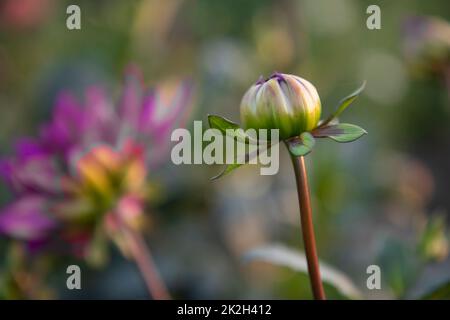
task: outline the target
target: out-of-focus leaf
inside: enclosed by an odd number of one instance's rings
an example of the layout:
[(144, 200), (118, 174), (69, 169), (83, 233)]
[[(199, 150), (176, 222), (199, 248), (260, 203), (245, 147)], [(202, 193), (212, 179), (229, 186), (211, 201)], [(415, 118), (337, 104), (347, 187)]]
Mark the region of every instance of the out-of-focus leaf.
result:
[(298, 137), (291, 138), (287, 140), (286, 141), (287, 146), (289, 151), (292, 155), (297, 157), (306, 155), (311, 152), (315, 144), (315, 140), (313, 136), (308, 132), (304, 132)]
[(334, 118), (338, 117), (351, 103), (355, 100), (364, 89), (366, 84), (365, 80), (362, 85), (355, 91), (341, 100), (338, 105), (334, 113), (331, 114), (320, 126), (324, 126), (331, 122)]
[(95, 230), (92, 240), (87, 248), (86, 256), (86, 260), (89, 265), (95, 267), (99, 268), (105, 266), (109, 258), (108, 253), (108, 240), (104, 230), (103, 226), (99, 225)]
[(436, 287), (422, 296), (420, 299), (423, 300), (449, 300), (450, 298), (450, 280), (448, 280), (448, 281)]
[(433, 215), (428, 221), (420, 237), (418, 245), (418, 251), (425, 261), (441, 261), (445, 259), (448, 255), (449, 251), (449, 243), (446, 234), (446, 223), (444, 215)]
[(390, 287), (397, 298), (401, 298), (404, 297), (408, 290), (417, 278), (421, 264), (415, 251), (411, 247), (399, 240), (394, 238), (387, 238), (385, 241), (376, 259), (376, 264), (379, 265), (382, 271), (382, 281)]
[[(306, 256), (303, 252), (297, 251), (286, 247), (282, 245), (275, 244), (254, 249), (249, 251), (243, 257), (244, 262), (249, 262), (257, 260), (268, 262), (273, 264), (287, 267), (299, 272), (308, 273)], [(332, 267), (324, 263), (320, 262), (320, 268), (322, 279), (323, 281), (337, 290), (344, 296), (351, 299), (359, 299), (363, 296), (353, 283), (346, 275)]]
[(368, 133), (364, 129), (356, 125), (345, 123), (334, 125), (329, 125), (324, 127), (320, 127), (313, 131), (313, 136), (319, 138), (328, 137), (338, 142), (344, 143), (347, 142), (351, 142), (356, 140), (362, 136)]

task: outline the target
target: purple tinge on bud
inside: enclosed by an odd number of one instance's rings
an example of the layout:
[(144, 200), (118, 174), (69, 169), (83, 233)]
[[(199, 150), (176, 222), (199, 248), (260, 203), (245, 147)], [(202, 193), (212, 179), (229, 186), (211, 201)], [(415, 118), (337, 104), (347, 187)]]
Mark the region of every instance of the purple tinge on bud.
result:
[(261, 75), (255, 83), (255, 85), (259, 85), (264, 83), (266, 81), (262, 75)]
[(282, 140), (297, 136), (306, 131), (309, 131), (315, 128), (320, 118), (321, 110), (321, 105), (319, 96), (314, 86), (308, 81), (295, 75), (283, 74), (276, 72), (265, 80), (259, 79), (245, 94), (241, 102), (241, 119), (243, 124), (246, 129), (278, 129)]
[(265, 79), (262, 75), (259, 78), (255, 84), (255, 85), (259, 85), (263, 84), (268, 81), (272, 79), (275, 79), (280, 82), (282, 81), (286, 81), (286, 80), (282, 73), (276, 72), (274, 72), (271, 76)]
[(0, 233), (23, 240), (38, 240), (44, 238), (50, 230), (56, 226), (55, 221), (46, 213), (46, 199), (38, 196), (25, 196), (18, 199), (0, 211)]
[(274, 72), (269, 79), (269, 80), (271, 79), (275, 79), (279, 82), (283, 82), (282, 81), (286, 82), (286, 78), (284, 77), (282, 73), (276, 72)]

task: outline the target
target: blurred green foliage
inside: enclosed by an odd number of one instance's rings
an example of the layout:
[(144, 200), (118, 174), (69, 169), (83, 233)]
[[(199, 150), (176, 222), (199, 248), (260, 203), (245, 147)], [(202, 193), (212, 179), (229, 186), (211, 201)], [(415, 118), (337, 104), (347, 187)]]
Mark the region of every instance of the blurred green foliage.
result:
[[(435, 246), (448, 246), (446, 223), (440, 220), (427, 221), (437, 209), (448, 217), (450, 202), (448, 195), (450, 176), (450, 118), (449, 87), (442, 78), (427, 74), (417, 75), (404, 58), (402, 23), (410, 15), (436, 16), (450, 22), (449, 2), (445, 0), (420, 1), (416, 0), (376, 1), (381, 8), (382, 30), (366, 29), (366, 8), (372, 1), (343, 0), (265, 1), (174, 0), (160, 1), (77, 1), (82, 11), (82, 30), (70, 31), (65, 28), (66, 7), (74, 1), (41, 0), (39, 8), (30, 8), (25, 17), (4, 10), (0, 10), (0, 150), (6, 154), (17, 136), (36, 133), (37, 124), (48, 115), (57, 92), (65, 87), (80, 94), (88, 84), (101, 83), (119, 92), (122, 71), (131, 61), (139, 66), (149, 84), (178, 75), (190, 75), (196, 86), (197, 104), (192, 119), (206, 121), (206, 114), (220, 114), (239, 122), (239, 103), (244, 92), (261, 74), (266, 76), (275, 71), (297, 74), (313, 82), (321, 96), (324, 114), (330, 114), (339, 99), (366, 79), (368, 84), (352, 111), (342, 116), (342, 121), (362, 125), (370, 134), (350, 145), (340, 145), (330, 142), (319, 143), (308, 157), (316, 230), (321, 258), (342, 270), (364, 290), (367, 265), (379, 263), (382, 269), (382, 291), (364, 291), (368, 298), (406, 298), (449, 278), (450, 262)], [(283, 153), (280, 173), (273, 177), (261, 177), (254, 167), (242, 169), (216, 183), (209, 180), (219, 168), (212, 166), (175, 166), (168, 161), (165, 170), (150, 173), (160, 179), (164, 193), (152, 216), (154, 226), (148, 237), (163, 275), (176, 298), (310, 298), (309, 285), (305, 276), (258, 266), (242, 266), (239, 257), (248, 250), (263, 243), (280, 242), (299, 248), (301, 241), (293, 178), (287, 153)], [(145, 292), (134, 269), (117, 256), (103, 273), (86, 271), (88, 284), (81, 294), (65, 291), (64, 268), (55, 272), (51, 282), (60, 297), (145, 297)], [(9, 195), (0, 189), (1, 204), (5, 204)], [(328, 287), (329, 297), (342, 298)], [(437, 254), (440, 262), (429, 262)]]

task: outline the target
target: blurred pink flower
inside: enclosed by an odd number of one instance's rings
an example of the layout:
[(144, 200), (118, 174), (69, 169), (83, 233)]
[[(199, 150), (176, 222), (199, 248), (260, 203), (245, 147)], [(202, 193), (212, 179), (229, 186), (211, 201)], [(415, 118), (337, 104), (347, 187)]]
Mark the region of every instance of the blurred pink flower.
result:
[(0, 175), (9, 187), (16, 199), (0, 211), (0, 232), (14, 238), (31, 241), (59, 238), (65, 239), (67, 245), (79, 248), (80, 243), (90, 244), (87, 240), (98, 227), (105, 228), (109, 225), (106, 221), (112, 212), (121, 211), (122, 218), (134, 228), (142, 215), (147, 194), (147, 166), (155, 167), (167, 156), (172, 128), (183, 126), (188, 115), (192, 96), (190, 83), (183, 81), (161, 84), (152, 89), (145, 90), (140, 73), (134, 67), (126, 71), (124, 89), (116, 108), (101, 87), (92, 87), (86, 90), (83, 105), (70, 92), (62, 92), (57, 98), (51, 121), (41, 126), (38, 138), (22, 138), (15, 144), (14, 155), (0, 161)]
[(0, 3), (0, 24), (6, 25), (8, 27), (16, 29), (28, 29), (39, 25), (45, 20), (54, 6), (54, 0), (5, 0)]
[(442, 73), (450, 73), (450, 24), (446, 21), (437, 17), (429, 16), (409, 16), (404, 20), (403, 27), (403, 49), (406, 60), (416, 69), (421, 72)]

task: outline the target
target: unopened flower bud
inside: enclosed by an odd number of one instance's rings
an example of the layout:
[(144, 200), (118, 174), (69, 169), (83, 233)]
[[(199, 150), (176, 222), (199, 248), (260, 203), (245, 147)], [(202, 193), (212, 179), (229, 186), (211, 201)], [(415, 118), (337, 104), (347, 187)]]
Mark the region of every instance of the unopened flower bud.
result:
[(265, 80), (261, 79), (247, 91), (242, 100), (240, 110), (242, 123), (246, 129), (279, 129), (280, 138), (284, 140), (299, 135), (304, 132), (312, 130), (317, 126), (321, 113), (321, 104), (319, 96), (314, 86), (306, 80), (297, 76), (288, 74), (274, 73), (271, 77)]

